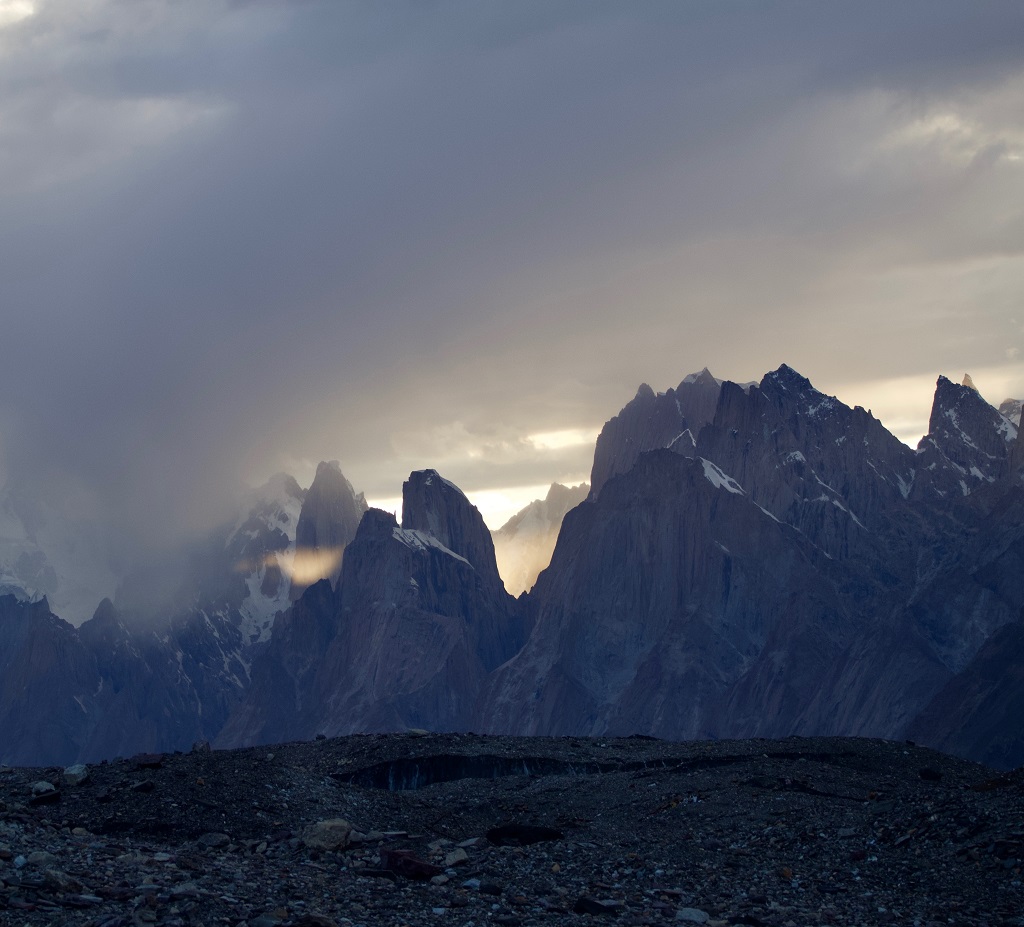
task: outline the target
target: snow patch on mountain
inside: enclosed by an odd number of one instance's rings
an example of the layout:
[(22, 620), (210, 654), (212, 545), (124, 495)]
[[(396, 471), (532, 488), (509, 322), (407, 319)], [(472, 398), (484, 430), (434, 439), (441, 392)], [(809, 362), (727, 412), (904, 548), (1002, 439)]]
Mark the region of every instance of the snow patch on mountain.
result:
[(291, 476), (278, 473), (250, 496), (248, 511), (240, 517), (227, 539), (226, 547), (236, 558), (236, 569), (243, 573), (247, 592), (238, 609), (240, 620), (239, 628), (246, 642), (255, 643), (269, 639), (276, 616), (290, 606), (291, 573), (296, 553), (296, 532), (304, 495)]
[(451, 550), (430, 534), (420, 530), (395, 527), (392, 532), (393, 537), (409, 548), (416, 551), (426, 551), (430, 549), (435, 549), (457, 560), (470, 565), (468, 560)]
[(1022, 400), (1018, 399), (1007, 398), (999, 405), (998, 410), (1002, 416), (1017, 428), (1020, 427), (1021, 420)]
[(744, 495), (744, 491), (738, 482), (730, 476), (726, 474), (716, 465), (710, 461), (700, 457), (703, 467), (705, 478), (717, 488), (724, 489), (731, 493), (735, 494)]

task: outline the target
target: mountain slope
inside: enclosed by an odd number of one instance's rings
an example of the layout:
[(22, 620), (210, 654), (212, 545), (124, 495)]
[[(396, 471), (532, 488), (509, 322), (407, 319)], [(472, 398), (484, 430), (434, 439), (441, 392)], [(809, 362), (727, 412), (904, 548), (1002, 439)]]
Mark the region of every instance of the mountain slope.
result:
[(321, 733), (398, 730), (411, 726), (456, 731), (468, 727), (477, 695), (488, 673), (519, 650), (527, 633), (524, 620), (499, 579), (490, 536), (478, 511), (455, 485), (431, 470), (414, 472), (404, 486), (402, 527), (389, 513), (368, 509), (346, 551), (336, 597), (314, 586), (279, 622), (268, 647), (254, 663), (251, 692), (224, 729), (217, 743), (227, 746)]

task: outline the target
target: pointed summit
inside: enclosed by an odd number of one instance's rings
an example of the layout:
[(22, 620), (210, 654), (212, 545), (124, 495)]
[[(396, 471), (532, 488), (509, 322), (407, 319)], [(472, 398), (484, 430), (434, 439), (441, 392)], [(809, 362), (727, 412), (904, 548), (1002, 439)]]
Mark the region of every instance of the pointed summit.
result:
[(971, 377), (968, 373), (965, 373), (961, 385), (977, 392), (978, 390)]
[(421, 531), (435, 538), (451, 551), (468, 560), (480, 573), (498, 579), (498, 574), (491, 534), (477, 508), (473, 506), (459, 487), (440, 476), (436, 470), (429, 469), (411, 473), (409, 478), (403, 485), (403, 507), (402, 528)]
[(790, 391), (803, 392), (812, 391), (817, 392), (809, 380), (787, 364), (782, 364), (777, 370), (767, 373), (762, 380), (760, 389), (764, 390), (770, 385), (774, 385), (783, 391)]
[(709, 369), (705, 366), (700, 372), (687, 375), (683, 380), (681, 384), (694, 384), (706, 386), (720, 386), (722, 381), (713, 376)]
[(641, 453), (655, 449), (670, 448), (683, 456), (691, 455), (699, 430), (713, 418), (722, 385), (705, 366), (700, 372), (686, 376), (676, 388), (656, 394), (648, 384), (642, 384), (633, 399), (615, 416), (606, 423), (597, 440), (591, 478), (591, 496), (596, 497), (607, 480), (632, 468)]
[(967, 496), (982, 483), (991, 483), (1006, 474), (1008, 468), (1009, 444), (1016, 436), (1016, 428), (984, 399), (967, 374), (962, 384), (956, 384), (943, 376), (938, 376), (929, 425), (929, 432), (918, 445), (917, 481), (914, 496), (936, 498)]
[(345, 546), (353, 539), (360, 520), (367, 507), (364, 497), (356, 492), (343, 474), (338, 461), (320, 462), (313, 481), (303, 501), (296, 528), (296, 554), (291, 593), (293, 600), (298, 598), (302, 591), (320, 578), (328, 578), (334, 584), (340, 573), (341, 558)]

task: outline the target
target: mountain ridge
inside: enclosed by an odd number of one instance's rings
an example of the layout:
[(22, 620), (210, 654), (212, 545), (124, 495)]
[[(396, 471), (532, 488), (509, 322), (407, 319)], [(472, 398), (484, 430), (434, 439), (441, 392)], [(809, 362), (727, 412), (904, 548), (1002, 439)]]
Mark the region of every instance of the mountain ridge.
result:
[[(338, 573), (321, 568), (299, 587), (286, 572), (311, 495), (283, 476), (256, 498), (251, 510), (195, 549), (187, 581), (170, 587), (163, 619), (139, 623), (133, 616), (158, 581), (145, 578), (77, 629), (53, 616), (47, 604), (3, 599), (0, 657), (19, 669), (0, 685), (1, 762), (35, 757), (58, 762), (133, 749), (183, 749), (197, 737), (228, 746), (331, 734), (423, 728), (559, 735), (644, 734), (672, 738), (846, 734), (918, 738), (994, 764), (1024, 763), (1024, 733), (998, 701), (1016, 705), (1017, 631), (1024, 599), (1024, 485), (1018, 429), (973, 388), (938, 378), (929, 429), (916, 451), (899, 442), (869, 412), (822, 393), (798, 372), (784, 364), (755, 383), (720, 382), (705, 369), (662, 395), (645, 387), (606, 425), (595, 446), (595, 482), (561, 518), (550, 562), (518, 601), (505, 592), (491, 534), (463, 492), (434, 470), (414, 471), (403, 488), (403, 519), (367, 507), (334, 462), (317, 469), (325, 487), (312, 550), (344, 546)], [(43, 679), (33, 700), (50, 738), (19, 720), (20, 683)], [(986, 743), (968, 733), (984, 728)]]

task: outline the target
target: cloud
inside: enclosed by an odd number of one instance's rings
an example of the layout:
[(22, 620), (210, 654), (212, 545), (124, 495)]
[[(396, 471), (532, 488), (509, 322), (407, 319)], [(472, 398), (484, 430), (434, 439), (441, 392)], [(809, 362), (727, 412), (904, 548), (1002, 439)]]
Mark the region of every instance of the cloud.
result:
[(824, 386), (979, 369), (1006, 354), (1024, 280), (1024, 149), (1022, 11), (1018, 4), (876, 3), (737, 8), (714, 3), (394, 3), (40, 0), (18, 20), (7, 2), (0, 32), (0, 291), (8, 356), (0, 367), (0, 443), (11, 480), (84, 485), (132, 544), (193, 529), (216, 516), (234, 481), (257, 481), (296, 462), (338, 458), (352, 482), (373, 497), (394, 497), (410, 469), (432, 465), (475, 492), (577, 480), (590, 470), (587, 442), (556, 445), (538, 435), (592, 434), (647, 381), (663, 389), (706, 364), (719, 376), (748, 380), (787, 361)]

